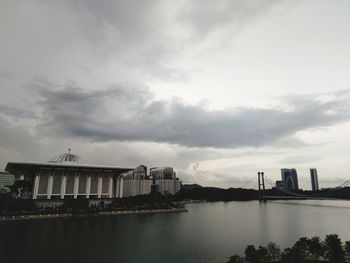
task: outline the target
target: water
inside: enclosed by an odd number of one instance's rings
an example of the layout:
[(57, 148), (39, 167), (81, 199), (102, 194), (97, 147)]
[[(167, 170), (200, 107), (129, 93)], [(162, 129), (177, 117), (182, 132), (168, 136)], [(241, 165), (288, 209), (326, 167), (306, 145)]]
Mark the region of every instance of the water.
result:
[(59, 262), (63, 263), (74, 262), (153, 262), (226, 262), (228, 257), (236, 253), (243, 253), (245, 246), (249, 244), (264, 245), (271, 240), (284, 247), (292, 245), (300, 237), (317, 235), (323, 237), (327, 234), (338, 233), (344, 241), (350, 239), (350, 201), (310, 201), (277, 201), (262, 203), (256, 201), (246, 202), (231, 202), (199, 203), (187, 205), (189, 213), (184, 213), (149, 215), (134, 215), (98, 218), (78, 219), (58, 219), (16, 222), (0, 223), (0, 263), (25, 262)]

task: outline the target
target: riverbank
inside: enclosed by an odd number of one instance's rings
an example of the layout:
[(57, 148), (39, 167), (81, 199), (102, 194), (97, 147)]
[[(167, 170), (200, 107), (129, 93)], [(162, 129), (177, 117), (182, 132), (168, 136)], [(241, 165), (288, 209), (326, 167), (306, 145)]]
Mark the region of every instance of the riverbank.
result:
[(44, 214), (28, 215), (8, 216), (4, 216), (0, 217), (0, 222), (17, 221), (27, 220), (50, 219), (55, 219), (78, 218), (89, 218), (93, 217), (112, 216), (130, 215), (139, 214), (154, 214), (169, 213), (173, 213), (188, 212), (187, 208), (171, 208), (169, 209), (152, 209), (134, 210), (112, 211), (107, 211), (94, 213), (84, 214), (74, 214), (70, 213), (58, 214), (59, 213), (53, 214)]

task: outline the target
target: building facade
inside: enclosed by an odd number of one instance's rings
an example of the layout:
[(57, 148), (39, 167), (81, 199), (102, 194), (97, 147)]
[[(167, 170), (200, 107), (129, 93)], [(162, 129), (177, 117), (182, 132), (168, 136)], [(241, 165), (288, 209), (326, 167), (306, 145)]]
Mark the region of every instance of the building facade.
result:
[(276, 181), (276, 187), (279, 188), (285, 188), (285, 183), (283, 182), (285, 181), (280, 180)]
[(14, 175), (11, 174), (7, 172), (0, 172), (0, 193), (9, 192), (10, 190), (9, 186), (13, 185), (15, 179)]
[[(56, 200), (61, 199), (76, 199), (80, 198), (93, 199), (133, 196), (150, 193), (153, 183), (152, 178), (147, 175), (147, 167), (141, 165), (135, 169), (87, 164), (82, 158), (69, 152), (61, 155), (53, 159), (46, 163), (22, 162), (9, 162), (6, 167), (6, 171), (14, 175), (15, 180), (24, 180), (31, 186), (29, 190), (29, 198), (36, 199)], [(180, 188), (173, 187), (176, 191), (170, 192), (174, 195)], [(160, 185), (159, 189), (167, 189)], [(167, 192), (165, 190), (161, 193)]]
[(151, 168), (149, 176), (147, 173), (147, 167), (143, 166), (138, 166), (135, 170), (124, 173), (119, 176), (117, 180), (116, 189), (116, 197), (127, 197), (151, 193), (153, 191), (159, 192), (164, 195), (177, 193), (180, 189), (180, 182), (178, 178), (176, 178), (176, 174), (171, 167)]
[(284, 185), (284, 188), (289, 191), (296, 190), (300, 189), (299, 188), (298, 183), (298, 178), (296, 169), (292, 168), (292, 169), (287, 168), (283, 168), (282, 170), (281, 168), (281, 178)]
[(311, 181), (312, 191), (318, 191), (319, 189), (318, 177), (317, 170), (316, 168), (310, 168), (310, 173)]

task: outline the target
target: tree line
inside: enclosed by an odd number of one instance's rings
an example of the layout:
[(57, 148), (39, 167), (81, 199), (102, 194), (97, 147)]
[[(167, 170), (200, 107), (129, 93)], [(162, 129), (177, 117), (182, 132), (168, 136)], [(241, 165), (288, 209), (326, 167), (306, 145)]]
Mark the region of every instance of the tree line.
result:
[(11, 194), (0, 194), (0, 216), (34, 215), (35, 214), (65, 213), (80, 214), (90, 214), (102, 212), (125, 210), (145, 210), (160, 209), (183, 208), (182, 204), (173, 200), (172, 196), (165, 196), (156, 192), (146, 195), (142, 195), (131, 197), (119, 198), (115, 198), (107, 202), (100, 200), (97, 202), (90, 203), (90, 199), (64, 199), (61, 205), (53, 206), (38, 206), (35, 200), (14, 198)]
[(262, 246), (255, 247), (254, 245), (248, 245), (245, 250), (244, 256), (234, 255), (230, 257), (228, 263), (262, 263), (266, 262), (291, 263), (323, 262), (342, 263), (350, 262), (350, 241), (342, 242), (339, 236), (335, 234), (325, 235), (325, 237), (322, 241), (317, 235), (311, 238), (303, 237), (298, 240), (292, 247), (286, 248), (282, 251), (279, 246), (272, 242), (268, 243), (266, 247)]

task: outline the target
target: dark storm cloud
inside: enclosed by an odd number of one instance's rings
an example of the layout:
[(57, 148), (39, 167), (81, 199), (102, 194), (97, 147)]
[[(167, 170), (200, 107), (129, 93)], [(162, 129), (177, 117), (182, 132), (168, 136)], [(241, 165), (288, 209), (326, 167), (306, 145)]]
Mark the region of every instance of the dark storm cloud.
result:
[(217, 37), (230, 37), (260, 16), (268, 11), (270, 7), (279, 2), (270, 0), (264, 1), (249, 0), (243, 1), (236, 0), (224, 1), (214, 4), (210, 1), (178, 1), (180, 2), (155, 0), (147, 1), (123, 0), (98, 2), (92, 1), (79, 1), (69, 5), (69, 11), (79, 17), (80, 36), (90, 44), (90, 52), (100, 59), (102, 58), (107, 60), (111, 57), (117, 57), (121, 64), (163, 80), (172, 81), (185, 81), (191, 78), (187, 70), (175, 63), (203, 44), (209, 35), (215, 31)]
[[(213, 7), (213, 3), (208, 1), (183, 1), (157, 0), (141, 1), (137, 0), (95, 1), (91, 0), (83, 1), (39, 1), (29, 0), (24, 2), (12, 1), (5, 1), (0, 7), (0, 30), (2, 38), (0, 53), (0, 78), (3, 78), (2, 69), (13, 73), (17, 79), (25, 78), (25, 82), (33, 76), (40, 76), (58, 81), (65, 81), (71, 78), (79, 83), (79, 75), (83, 72), (95, 72), (111, 65), (116, 71), (115, 75), (116, 79), (143, 79), (154, 78), (170, 82), (190, 80), (193, 66), (181, 62), (181, 60), (191, 60), (191, 55), (194, 51), (206, 50), (206, 38), (213, 32), (217, 32), (214, 39), (222, 41), (222, 36), (231, 37), (233, 28), (234, 34), (240, 29), (247, 25), (266, 12), (273, 1), (267, 1), (263, 4), (255, 0), (235, 1), (221, 1)], [(20, 89), (18, 85), (15, 89)]]
[(39, 129), (47, 134), (87, 138), (97, 141), (138, 141), (159, 142), (182, 145), (188, 147), (208, 147), (221, 148), (254, 147), (276, 144), (295, 140), (294, 136), (297, 132), (314, 128), (330, 126), (349, 119), (349, 101), (347, 96), (337, 97), (324, 101), (314, 96), (292, 96), (284, 100), (287, 109), (277, 108), (252, 108), (244, 107), (232, 109), (208, 111), (200, 105), (188, 105), (178, 99), (168, 100), (153, 100), (153, 94), (146, 88), (137, 88), (129, 86), (119, 86), (115, 85), (100, 91), (87, 91), (75, 86), (71, 86), (52, 89), (39, 88), (43, 101), (43, 118), (40, 122)]
[(0, 114), (16, 119), (31, 119), (35, 118), (35, 114), (29, 110), (21, 109), (18, 107), (16, 107), (0, 103)]

